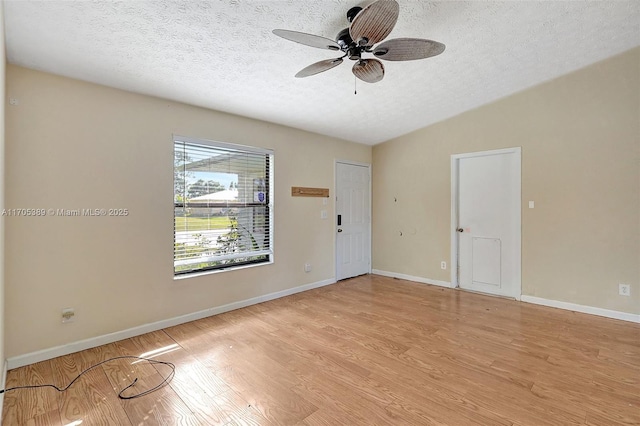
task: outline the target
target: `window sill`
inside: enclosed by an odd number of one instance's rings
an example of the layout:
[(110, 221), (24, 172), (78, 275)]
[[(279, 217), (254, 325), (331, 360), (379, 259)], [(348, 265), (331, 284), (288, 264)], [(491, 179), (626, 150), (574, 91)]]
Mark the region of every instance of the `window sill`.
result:
[(174, 281), (181, 281), (186, 279), (209, 275), (239, 270), (264, 266), (274, 264), (273, 260), (269, 260), (271, 261), (245, 265), (235, 266), (231, 266), (228, 268), (216, 269), (176, 275), (173, 276)]

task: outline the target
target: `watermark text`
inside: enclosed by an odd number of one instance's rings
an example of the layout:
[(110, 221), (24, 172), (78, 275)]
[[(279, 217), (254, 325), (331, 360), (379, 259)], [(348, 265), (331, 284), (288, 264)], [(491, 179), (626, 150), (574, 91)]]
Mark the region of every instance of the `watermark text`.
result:
[(122, 217), (130, 215), (129, 209), (125, 208), (77, 208), (73, 209), (61, 208), (11, 208), (0, 210), (0, 216), (7, 217), (43, 217), (47, 216), (54, 217)]

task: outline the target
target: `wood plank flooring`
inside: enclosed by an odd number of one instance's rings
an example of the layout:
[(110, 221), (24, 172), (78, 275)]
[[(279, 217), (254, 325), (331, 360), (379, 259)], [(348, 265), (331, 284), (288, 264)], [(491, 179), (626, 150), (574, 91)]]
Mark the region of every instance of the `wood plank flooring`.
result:
[(169, 372), (166, 366), (120, 359), (97, 367), (62, 394), (50, 388), (11, 391), (4, 396), (3, 425), (133, 425), (535, 425), (640, 425), (640, 325), (378, 276), (367, 275), (321, 288), (9, 371), (6, 386), (53, 383), (65, 387), (81, 370), (113, 356), (144, 354), (176, 364), (176, 375), (170, 384), (151, 394), (134, 400), (119, 400), (116, 394), (138, 377), (133, 392), (153, 387)]

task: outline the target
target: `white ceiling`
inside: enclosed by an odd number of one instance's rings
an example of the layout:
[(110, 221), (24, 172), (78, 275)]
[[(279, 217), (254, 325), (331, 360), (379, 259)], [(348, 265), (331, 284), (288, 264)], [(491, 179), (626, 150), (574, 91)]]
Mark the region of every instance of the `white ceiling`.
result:
[(430, 59), (407, 62), (385, 62), (386, 76), (380, 83), (370, 84), (358, 81), (356, 96), (350, 60), (327, 72), (303, 79), (294, 78), (295, 73), (314, 62), (338, 56), (334, 51), (316, 49), (281, 39), (270, 32), (277, 27), (334, 38), (341, 29), (347, 27), (346, 12), (351, 6), (371, 3), (357, 0), (333, 0), (87, 1), (54, 1), (5, 0), (7, 58), (10, 63), (127, 90), (264, 120), (361, 143), (374, 144), (405, 134), (640, 45), (640, 1), (424, 1), (400, 0), (400, 18), (388, 39), (403, 37), (427, 38), (446, 44), (445, 53)]

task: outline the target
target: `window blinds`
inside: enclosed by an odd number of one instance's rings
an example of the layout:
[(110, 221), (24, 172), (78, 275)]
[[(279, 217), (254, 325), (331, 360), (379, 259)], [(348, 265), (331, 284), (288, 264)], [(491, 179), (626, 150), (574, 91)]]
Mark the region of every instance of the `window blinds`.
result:
[(174, 141), (174, 274), (181, 274), (270, 261), (272, 252), (272, 219), (271, 196), (273, 152), (265, 149), (176, 137)]

